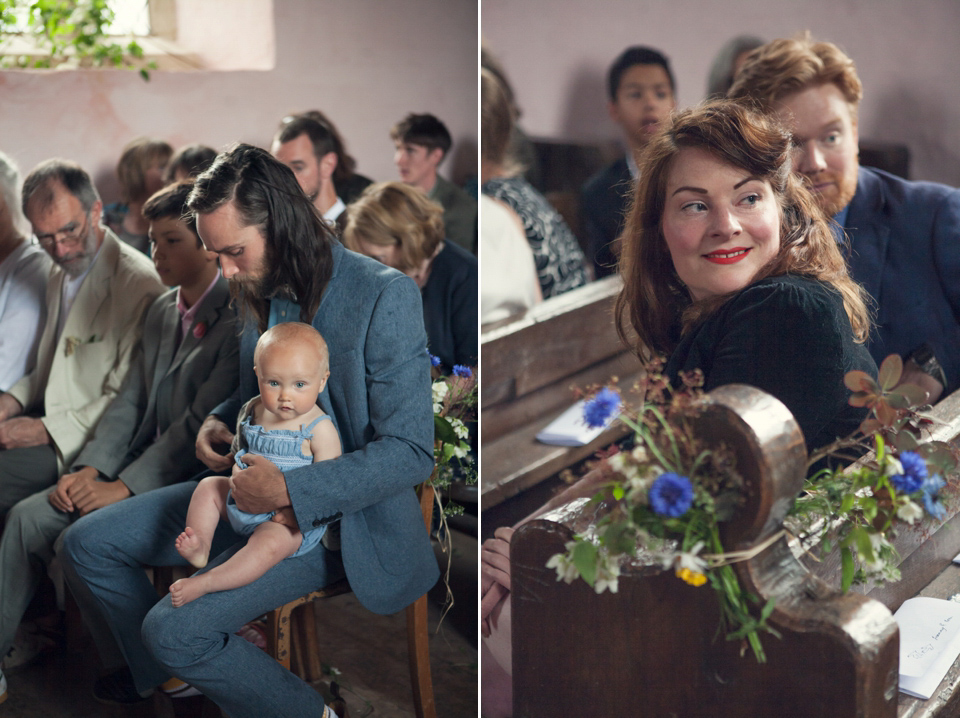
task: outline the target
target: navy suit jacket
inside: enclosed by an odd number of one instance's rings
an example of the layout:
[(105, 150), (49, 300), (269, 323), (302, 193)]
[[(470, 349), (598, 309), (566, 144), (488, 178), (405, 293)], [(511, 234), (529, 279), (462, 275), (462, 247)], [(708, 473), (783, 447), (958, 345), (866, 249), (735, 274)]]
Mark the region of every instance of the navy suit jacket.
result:
[(625, 214), (632, 196), (634, 184), (625, 156), (621, 157), (590, 178), (581, 188), (581, 213), (588, 246), (589, 259), (594, 263), (596, 279), (616, 272), (617, 255), (615, 251), (615, 242), (623, 229)]
[[(333, 242), (333, 272), (312, 323), (326, 340), (330, 354), (330, 377), (318, 404), (335, 421), (344, 450), (342, 456), (285, 472), (286, 485), (302, 532), (340, 520), (343, 564), (352, 589), (360, 602), (374, 613), (387, 614), (403, 609), (432, 587), (440, 574), (425, 527), (414, 487), (429, 478), (433, 465), (434, 426), (430, 374), (420, 290), (409, 277)], [(253, 367), (253, 355), (258, 335), (255, 325), (247, 321), (240, 338), (240, 392), (212, 412), (233, 427), (241, 404), (259, 393)]]
[(852, 275), (876, 301), (876, 327), (867, 346), (878, 365), (891, 352), (906, 356), (925, 342), (929, 342), (945, 373), (948, 383), (944, 395), (960, 387), (960, 191), (945, 185), (927, 182), (910, 182), (880, 170), (860, 167), (856, 192), (850, 204), (845, 229), (850, 239), (849, 267)]

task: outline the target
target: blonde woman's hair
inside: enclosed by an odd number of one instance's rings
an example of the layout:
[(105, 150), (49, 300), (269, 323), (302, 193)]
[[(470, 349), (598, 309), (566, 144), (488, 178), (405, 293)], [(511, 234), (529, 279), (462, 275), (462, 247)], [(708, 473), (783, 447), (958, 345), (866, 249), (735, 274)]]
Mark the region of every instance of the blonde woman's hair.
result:
[(383, 246), (400, 246), (400, 271), (410, 271), (434, 254), (444, 235), (443, 211), (441, 206), (432, 201), (420, 190), (399, 182), (375, 183), (366, 188), (359, 198), (348, 207), (348, 218), (343, 237), (346, 246), (355, 251), (360, 251), (360, 241)]

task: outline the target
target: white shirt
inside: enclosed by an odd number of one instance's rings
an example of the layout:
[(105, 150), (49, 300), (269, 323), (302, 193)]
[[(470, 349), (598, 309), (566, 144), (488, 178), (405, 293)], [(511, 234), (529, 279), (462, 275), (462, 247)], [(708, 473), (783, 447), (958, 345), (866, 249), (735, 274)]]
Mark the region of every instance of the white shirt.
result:
[(94, 257), (83, 274), (75, 278), (64, 272), (64, 280), (61, 289), (61, 303), (56, 338), (58, 344), (70, 310), (83, 283), (99, 256), (102, 246), (102, 242)]
[(22, 377), (34, 368), (37, 348), (46, 318), (46, 287), (52, 265), (52, 261), (44, 250), (31, 240), (24, 240), (0, 265), (0, 391), (6, 391)]
[(527, 310), (540, 300), (538, 277), (531, 247), (517, 220), (506, 207), (486, 195), (481, 194), (479, 203), (480, 225), (480, 268), (482, 280), (480, 290), (480, 316), (481, 324), (497, 321)]
[(323, 218), (329, 226), (334, 227), (337, 219), (346, 208), (345, 204), (338, 195), (336, 202), (323, 214)]

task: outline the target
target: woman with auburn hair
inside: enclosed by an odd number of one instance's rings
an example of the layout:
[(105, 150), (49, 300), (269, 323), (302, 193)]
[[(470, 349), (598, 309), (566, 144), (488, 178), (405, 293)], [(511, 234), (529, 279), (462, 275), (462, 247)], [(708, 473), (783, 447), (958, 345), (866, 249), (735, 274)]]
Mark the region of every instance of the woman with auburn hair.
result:
[[(619, 268), (625, 284), (617, 302), (618, 331), (644, 361), (669, 353), (664, 372), (676, 386), (681, 371), (703, 370), (705, 390), (732, 383), (752, 384), (780, 399), (795, 416), (811, 449), (851, 433), (866, 415), (866, 409), (849, 406), (843, 376), (856, 368), (876, 376), (876, 365), (863, 344), (871, 325), (861, 289), (849, 276), (835, 237), (812, 196), (791, 173), (791, 136), (772, 119), (729, 100), (706, 103), (672, 117), (645, 149), (635, 199), (623, 233)], [(483, 661), (485, 716), (509, 716), (511, 639), (509, 546), (515, 528), (501, 527), (483, 544), (481, 553)], [(592, 471), (516, 526), (577, 498), (592, 497), (610, 477), (601, 470)]]
[(398, 181), (370, 185), (357, 200), (348, 207), (348, 218), (343, 237), (348, 248), (369, 256), (410, 276), (421, 289), (429, 352), (441, 360), (441, 372), (449, 375), (456, 365), (475, 367), (478, 361), (478, 262), (472, 254), (444, 238), (443, 209), (419, 190)]
[(625, 286), (617, 302), (618, 329), (622, 339), (635, 332), (634, 346), (641, 359), (668, 353), (666, 373), (675, 384), (681, 371), (701, 369), (707, 390), (729, 383), (746, 383), (770, 393), (786, 404), (800, 424), (810, 450), (852, 433), (866, 415), (863, 409), (849, 406), (843, 375), (856, 368), (876, 375), (875, 364), (863, 344), (871, 329), (862, 289), (848, 275), (845, 262), (832, 231), (814, 199), (791, 172), (792, 147), (789, 133), (772, 119), (735, 102), (722, 99), (679, 113), (647, 147), (635, 201), (624, 230), (621, 268)]

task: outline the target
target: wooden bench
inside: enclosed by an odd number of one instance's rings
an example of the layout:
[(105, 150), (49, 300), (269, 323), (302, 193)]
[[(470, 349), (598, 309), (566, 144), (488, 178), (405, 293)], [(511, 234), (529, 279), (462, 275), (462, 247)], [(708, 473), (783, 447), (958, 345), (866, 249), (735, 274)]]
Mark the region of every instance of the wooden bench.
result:
[(506, 324), (484, 329), (481, 334), (481, 352), (483, 371), (481, 399), (481, 451), (482, 459), (481, 508), (484, 512), (483, 531), (491, 531), (497, 526), (511, 524), (543, 503), (545, 492), (555, 488), (559, 472), (580, 462), (625, 434), (620, 426), (608, 430), (587, 446), (570, 448), (537, 443), (535, 435), (574, 402), (574, 390), (619, 377), (619, 385), (627, 390), (641, 373), (640, 361), (620, 343), (613, 323), (613, 306), (621, 285), (618, 277), (609, 277), (545, 301), (520, 318)]
[[(800, 549), (784, 535), (755, 557), (735, 566), (742, 586), (765, 602), (771, 596), (777, 601), (770, 621), (783, 638), (760, 634), (769, 662), (760, 666), (749, 652), (739, 656), (739, 644), (718, 637), (719, 613), (715, 591), (686, 585), (671, 573), (637, 561), (621, 568), (619, 593), (598, 595), (584, 583), (560, 584), (545, 562), (577, 533), (589, 530), (597, 509), (585, 510), (582, 501), (521, 527), (511, 545), (514, 716), (532, 718), (560, 715), (715, 716), (871, 716), (911, 718), (958, 715), (960, 661), (949, 671), (936, 696), (925, 702), (897, 691), (899, 633), (890, 611), (915, 594), (945, 598), (960, 591), (960, 570), (949, 562), (960, 550), (960, 492), (944, 490), (947, 520), (901, 530), (895, 544), (901, 555), (902, 582), (840, 594), (837, 561), (832, 557), (816, 566), (816, 576), (799, 559)], [(734, 448), (751, 497), (735, 521), (725, 527), (724, 544), (728, 550), (746, 549), (777, 533), (789, 504), (800, 489), (805, 459), (802, 437), (783, 405), (750, 387), (724, 387), (709, 394), (710, 408), (697, 423), (697, 433), (707, 445), (724, 440)], [(934, 411), (942, 420), (937, 437), (956, 443), (960, 428), (960, 394), (941, 401)]]

